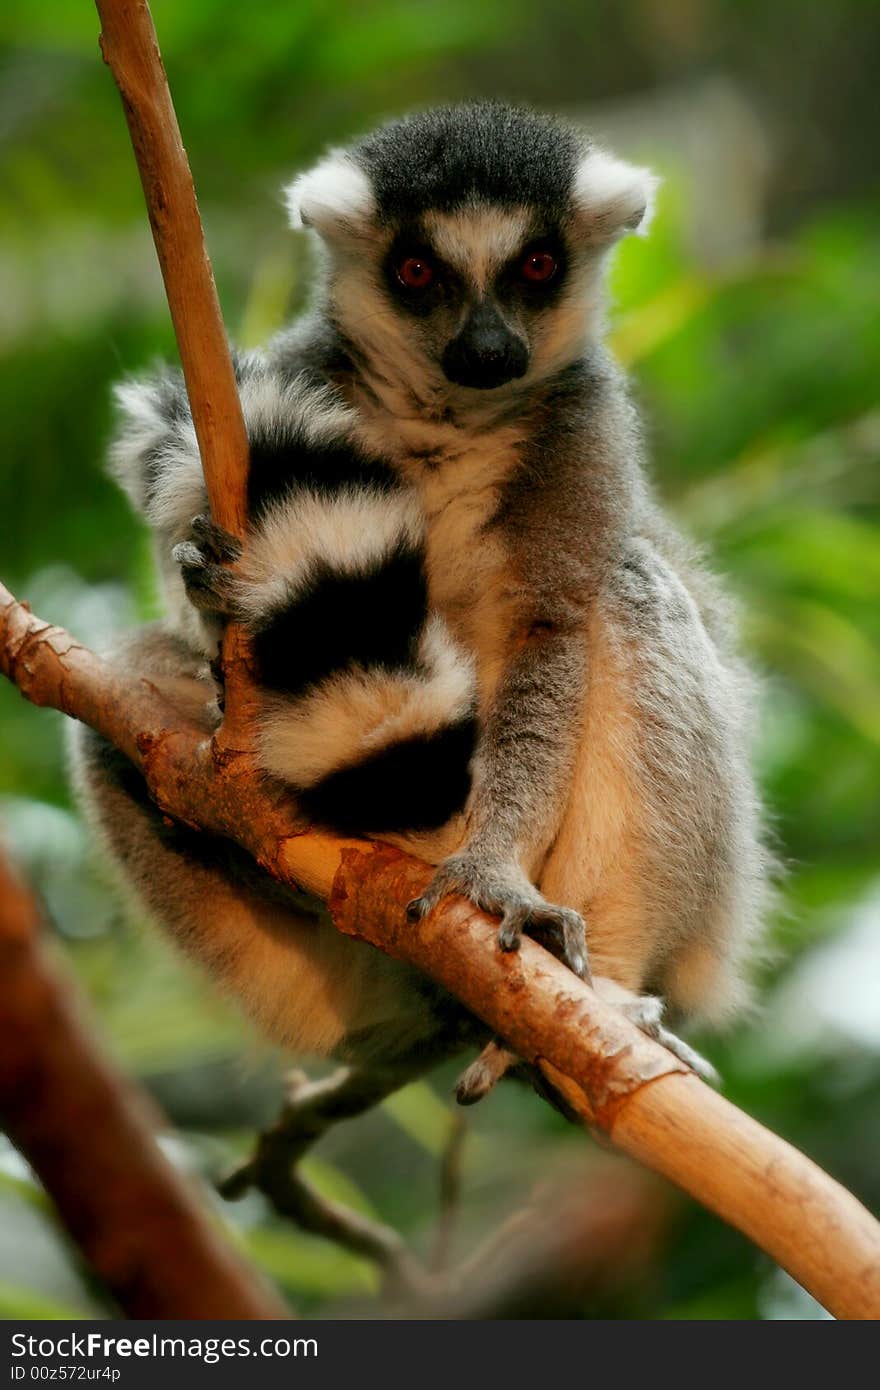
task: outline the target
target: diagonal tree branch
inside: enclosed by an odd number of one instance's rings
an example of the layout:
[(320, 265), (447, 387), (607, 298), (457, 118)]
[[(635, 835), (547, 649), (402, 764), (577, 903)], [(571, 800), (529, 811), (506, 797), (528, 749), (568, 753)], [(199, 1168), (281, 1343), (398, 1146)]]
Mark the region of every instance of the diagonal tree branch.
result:
[(836, 1315), (848, 1318), (880, 1317), (880, 1226), (856, 1199), (803, 1155), (716, 1094), (533, 941), (525, 941), (518, 955), (503, 954), (497, 947), (497, 923), (461, 899), (451, 899), (421, 924), (406, 921), (405, 905), (426, 883), (431, 868), (389, 847), (303, 831), (289, 802), (252, 773), (244, 759), (216, 760), (199, 730), (189, 727), (146, 679), (123, 677), (61, 630), (42, 623), (0, 586), (0, 668), (34, 703), (55, 707), (84, 720), (123, 750), (142, 771), (157, 803), (169, 816), (239, 842), (276, 880), (297, 891), (305, 889), (326, 900), (337, 928), (421, 969), (457, 997), (526, 1059), (537, 1065), (586, 1123), (605, 1132), (616, 1146), (667, 1177), (750, 1237)]
[(97, 1044), (72, 984), (61, 976), (43, 942), (39, 912), (34, 901), (0, 853), (0, 1123), (41, 1180), (78, 1248), (128, 1316), (143, 1318), (280, 1318), (292, 1315), (257, 1272), (237, 1256), (210, 1222), (196, 1191), (170, 1165), (155, 1142), (161, 1119), (146, 1097), (110, 1065)]
[[(880, 1317), (880, 1228), (853, 1197), (799, 1153), (702, 1085), (676, 1058), (645, 1037), (541, 948), (528, 940), (514, 957), (497, 951), (495, 922), (461, 900), (451, 900), (418, 926), (406, 922), (404, 904), (421, 891), (432, 871), (391, 848), (297, 830), (292, 805), (254, 776), (247, 757), (227, 754), (247, 747), (247, 665), (232, 643), (225, 656), (234, 697), (219, 737), (209, 744), (144, 680), (125, 679), (64, 633), (38, 621), (2, 590), (0, 597), (0, 668), (36, 703), (54, 706), (92, 725), (124, 751), (143, 772), (156, 802), (172, 817), (236, 840), (279, 882), (326, 898), (336, 927), (426, 971), (542, 1070), (584, 1121), (608, 1133), (615, 1144), (673, 1180), (754, 1239), (834, 1313), (849, 1318)], [(231, 368), (224, 360), (225, 340), (187, 167), (145, 0), (96, 0), (103, 24), (102, 47), (121, 90), (179, 341), (212, 507), (217, 520), (235, 530), (243, 525), (246, 448)]]

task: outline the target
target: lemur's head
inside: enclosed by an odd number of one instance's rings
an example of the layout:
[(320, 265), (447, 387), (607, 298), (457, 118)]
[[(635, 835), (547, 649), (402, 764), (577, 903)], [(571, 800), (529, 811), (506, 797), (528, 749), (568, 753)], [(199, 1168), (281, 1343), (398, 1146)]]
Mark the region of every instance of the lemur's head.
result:
[(646, 170), (628, 165), (599, 150), (574, 127), (527, 110), (483, 103), (431, 110), (390, 123), (349, 148), (332, 152), (290, 186), (286, 195), (293, 225), (315, 228), (329, 252), (328, 307), (340, 329), (371, 366), (406, 381), (417, 394), (420, 386), (488, 390), (541, 380), (576, 358), (601, 323), (601, 265), (608, 250), (625, 232), (645, 229), (657, 180)]

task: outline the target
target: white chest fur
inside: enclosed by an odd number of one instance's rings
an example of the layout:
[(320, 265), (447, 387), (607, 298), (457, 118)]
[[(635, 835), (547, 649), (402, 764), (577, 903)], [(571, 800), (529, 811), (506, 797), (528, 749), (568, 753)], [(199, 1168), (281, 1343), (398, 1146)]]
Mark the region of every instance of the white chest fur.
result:
[(439, 610), (460, 642), (475, 656), (482, 700), (489, 698), (510, 642), (517, 596), (501, 534), (490, 526), (503, 484), (516, 465), (522, 443), (522, 427), (518, 424), (453, 423), (398, 417), (376, 411), (365, 420), (363, 434), (371, 446), (390, 458), (418, 492), (425, 515), (428, 581), (431, 603)]

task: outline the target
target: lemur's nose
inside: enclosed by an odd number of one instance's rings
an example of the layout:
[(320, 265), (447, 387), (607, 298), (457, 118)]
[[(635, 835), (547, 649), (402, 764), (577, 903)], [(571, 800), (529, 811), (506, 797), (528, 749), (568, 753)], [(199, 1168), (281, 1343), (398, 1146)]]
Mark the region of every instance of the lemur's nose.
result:
[(443, 370), (448, 379), (458, 384), (479, 389), (491, 389), (523, 375), (528, 367), (528, 348), (523, 339), (511, 331), (493, 304), (486, 299), (474, 306), (457, 336), (448, 344), (442, 359)]

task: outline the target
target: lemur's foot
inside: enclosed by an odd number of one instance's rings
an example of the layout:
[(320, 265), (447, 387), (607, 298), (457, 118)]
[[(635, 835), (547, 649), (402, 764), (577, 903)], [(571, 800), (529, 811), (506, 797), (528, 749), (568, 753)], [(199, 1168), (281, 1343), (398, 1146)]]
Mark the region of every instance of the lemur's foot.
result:
[(465, 849), (440, 864), (424, 894), (407, 905), (407, 916), (412, 921), (418, 921), (434, 910), (445, 896), (457, 894), (465, 897), (482, 910), (502, 917), (498, 938), (501, 949), (508, 952), (518, 950), (524, 933), (535, 936), (580, 978), (589, 978), (588, 958), (584, 920), (574, 910), (549, 903), (529, 881), (516, 864), (487, 861)]
[(457, 1081), (455, 1093), (458, 1104), (468, 1106), (476, 1103), (484, 1098), (511, 1067), (518, 1065), (520, 1059), (498, 1039), (493, 1039), (483, 1049), (475, 1061), (466, 1068)]
[(677, 1035), (663, 1025), (662, 1020), (664, 1008), (662, 999), (649, 995), (638, 995), (606, 977), (597, 976), (593, 982), (594, 988), (602, 998), (618, 1007), (642, 1032), (665, 1047), (708, 1083), (717, 1085), (721, 1082), (718, 1073), (711, 1063)]
[(224, 563), (233, 563), (241, 557), (243, 546), (238, 538), (215, 522), (207, 514), (199, 514), (192, 519), (189, 539), (199, 546), (209, 560)]
[(192, 520), (188, 539), (172, 548), (172, 557), (180, 568), (188, 599), (196, 608), (226, 617), (235, 617), (235, 580), (226, 566), (240, 557), (242, 547), (238, 540), (206, 516), (199, 515)]
[[(721, 1079), (712, 1064), (677, 1035), (662, 1025), (663, 1001), (655, 996), (636, 994), (607, 977), (597, 976), (592, 982), (595, 990), (603, 999), (619, 1008), (631, 1022), (647, 1035), (665, 1047), (708, 1083), (717, 1085)], [(461, 1075), (456, 1085), (456, 1099), (460, 1105), (472, 1105), (483, 1099), (507, 1073), (522, 1065), (521, 1060), (498, 1038), (493, 1038)]]

